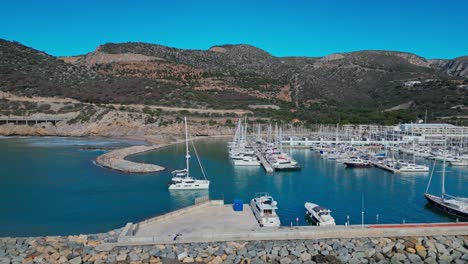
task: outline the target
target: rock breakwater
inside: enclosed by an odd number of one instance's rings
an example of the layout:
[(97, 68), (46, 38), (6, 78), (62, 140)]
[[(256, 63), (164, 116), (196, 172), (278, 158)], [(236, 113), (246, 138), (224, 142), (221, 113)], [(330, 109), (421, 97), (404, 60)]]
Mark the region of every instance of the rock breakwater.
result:
[(282, 264), (305, 263), (468, 263), (468, 236), (407, 237), (387, 238), (365, 238), (279, 241), (197, 243), (170, 245), (133, 246), (116, 247), (109, 251), (98, 251), (97, 246), (103, 243), (115, 242), (120, 230), (102, 234), (60, 237), (8, 238), (0, 238), (0, 264), (17, 263), (136, 263), (210, 263), (214, 264), (227, 263), (278, 263)]
[(134, 162), (124, 159), (131, 155), (142, 153), (158, 149), (169, 146), (174, 144), (178, 144), (184, 142), (183, 140), (177, 140), (170, 143), (164, 143), (155, 145), (147, 146), (133, 146), (125, 148), (114, 150), (110, 152), (104, 154), (96, 158), (96, 163), (101, 166), (111, 169), (127, 173), (145, 173), (156, 172), (161, 171), (165, 169), (164, 167), (152, 164)]

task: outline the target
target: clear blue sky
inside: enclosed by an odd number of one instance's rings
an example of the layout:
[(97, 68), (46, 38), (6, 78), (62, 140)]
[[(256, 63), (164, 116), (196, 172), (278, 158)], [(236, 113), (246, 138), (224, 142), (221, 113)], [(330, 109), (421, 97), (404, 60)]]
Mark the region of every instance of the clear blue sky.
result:
[(104, 43), (133, 41), (155, 43), (179, 48), (206, 49), (213, 45), (231, 43), (246, 43), (262, 48), (276, 56), (323, 56), (331, 53), (370, 49), (378, 49), (408, 51), (429, 58), (452, 58), (468, 54), (468, 0), (346, 0), (306, 0), (300, 1), (250, 0), (214, 1), (192, 0), (132, 0), (0, 0), (0, 38), (17, 41), (53, 55), (73, 55), (87, 53)]

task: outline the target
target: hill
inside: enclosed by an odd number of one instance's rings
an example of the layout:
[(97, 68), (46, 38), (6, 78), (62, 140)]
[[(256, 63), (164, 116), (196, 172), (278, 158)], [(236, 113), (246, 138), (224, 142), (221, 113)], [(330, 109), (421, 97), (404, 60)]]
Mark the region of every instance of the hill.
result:
[[(185, 50), (145, 43), (110, 43), (100, 46), (93, 52), (84, 55), (64, 58), (57, 58), (14, 42), (0, 40), (0, 90), (22, 95), (57, 96), (73, 98), (84, 102), (105, 103), (140, 104), (200, 108), (253, 108), (255, 115), (290, 121), (297, 118), (309, 122), (397, 122), (416, 119), (428, 109), (430, 118), (454, 115), (466, 115), (468, 64), (467, 56), (450, 60), (429, 60), (410, 53), (386, 51), (363, 51), (333, 54), (325, 57), (277, 57), (250, 45), (225, 45), (215, 46), (207, 50)], [(257, 105), (273, 105), (280, 110), (266, 109)]]

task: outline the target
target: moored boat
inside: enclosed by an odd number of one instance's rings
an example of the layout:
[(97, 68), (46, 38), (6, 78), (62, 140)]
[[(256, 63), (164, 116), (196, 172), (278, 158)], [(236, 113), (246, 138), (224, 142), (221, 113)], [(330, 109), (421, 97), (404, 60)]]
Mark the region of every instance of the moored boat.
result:
[(446, 157), (449, 156), (445, 154), (446, 144), (446, 138), (444, 138), (444, 155), (441, 155), (444, 157), (443, 162), (442, 178), (441, 191), (441, 195), (439, 196), (433, 195), (428, 193), (429, 188), (432, 178), (432, 173), (426, 190), (424, 195), (429, 204), (446, 213), (461, 218), (468, 219), (468, 198), (456, 197), (446, 194), (445, 189), (446, 162)]
[(360, 158), (352, 158), (347, 160), (346, 159), (343, 163), (347, 166), (345, 167), (354, 168), (366, 168), (371, 167), (373, 166), (371, 162), (369, 160), (365, 160)]
[(267, 193), (258, 193), (255, 198), (252, 199), (250, 203), (251, 208), (258, 222), (261, 227), (280, 227), (280, 220), (276, 212), (277, 208), (277, 202)]
[(335, 226), (336, 224), (334, 219), (331, 215), (331, 211), (330, 210), (326, 208), (313, 203), (307, 202), (304, 204), (306, 211), (306, 216), (315, 223), (319, 226)]

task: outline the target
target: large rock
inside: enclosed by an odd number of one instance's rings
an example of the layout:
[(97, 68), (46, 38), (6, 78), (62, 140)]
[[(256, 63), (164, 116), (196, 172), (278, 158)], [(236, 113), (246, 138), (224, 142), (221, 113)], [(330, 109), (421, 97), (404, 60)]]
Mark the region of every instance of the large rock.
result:
[(74, 258), (70, 260), (69, 259), (69, 264), (80, 264), (82, 263), (82, 259), (81, 256), (79, 256)]
[(195, 260), (194, 259), (190, 257), (185, 257), (187, 258), (184, 258), (182, 262), (185, 263), (193, 263)]
[(306, 261), (307, 261), (311, 260), (311, 256), (312, 258), (311, 254), (310, 254), (306, 252), (302, 253), (300, 256), (301, 260), (305, 262)]
[(421, 263), (422, 261), (422, 259), (420, 258), (421, 257), (415, 254), (408, 254), (407, 258), (408, 256), (408, 258), (411, 262), (412, 263)]

